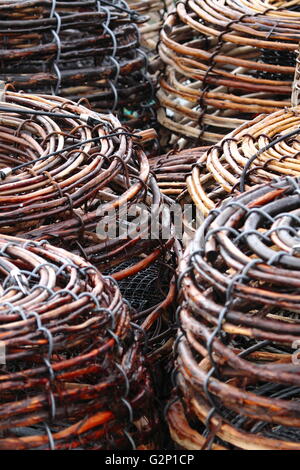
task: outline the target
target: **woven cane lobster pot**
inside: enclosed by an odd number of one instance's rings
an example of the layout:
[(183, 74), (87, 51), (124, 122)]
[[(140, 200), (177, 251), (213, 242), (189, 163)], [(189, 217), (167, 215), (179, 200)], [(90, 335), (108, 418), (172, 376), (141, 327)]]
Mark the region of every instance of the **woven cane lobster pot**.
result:
[[(30, 95), (18, 93), (6, 92), (5, 101), (0, 104), (8, 110), (1, 112), (1, 153), (0, 157), (1, 181), (1, 203), (0, 228), (3, 233), (20, 233), (40, 226), (64, 220), (78, 208), (83, 208), (92, 203), (101, 186), (118, 174), (120, 179), (126, 172), (126, 165), (135, 158), (143, 163), (146, 159), (141, 149), (134, 150), (132, 136), (113, 115), (99, 115), (82, 106), (58, 97)], [(142, 171), (141, 179), (145, 182), (148, 176), (147, 165), (141, 163)], [(136, 188), (132, 189), (133, 195), (142, 185), (141, 181)], [(42, 114), (47, 112), (54, 113), (49, 116)], [(39, 112), (43, 115), (32, 115)]]
[(180, 327), (176, 346), (177, 358), (177, 391), (181, 401), (177, 401), (169, 407), (168, 417), (173, 437), (183, 448), (268, 449), (300, 449), (300, 419), (299, 298), (300, 286), (299, 279), (300, 179), (288, 177), (263, 185), (258, 185), (223, 204), (220, 209), (211, 211), (182, 258), (180, 268), (181, 301), (178, 316)]
[(187, 179), (188, 192), (199, 211), (206, 217), (210, 210), (216, 207), (225, 199), (231, 195), (247, 189), (256, 184), (267, 182), (279, 176), (300, 176), (300, 143), (298, 131), (300, 123), (299, 114), (300, 108), (296, 107), (276, 112), (267, 116), (261, 115), (250, 122), (244, 124), (221, 140), (218, 145), (212, 147), (202, 156), (194, 167), (191, 174)]
[(218, 142), (223, 135), (260, 113), (270, 113), (289, 105), (296, 60), (296, 53), (300, 39), (300, 2), (274, 2), (250, 0), (184, 0), (177, 4), (176, 11), (168, 17), (161, 32), (160, 56), (165, 65), (165, 70), (161, 80), (158, 95), (161, 107), (158, 116), (159, 122), (172, 133), (170, 144), (179, 143), (182, 147), (200, 145)]
[(51, 449), (116, 449), (153, 448), (159, 437), (158, 421), (154, 410), (152, 386), (141, 350), (140, 334), (132, 327), (128, 305), (124, 301), (114, 280), (109, 277), (104, 277), (91, 265), (78, 256), (44, 242), (37, 243), (9, 236), (0, 235), (0, 338), (1, 344), (0, 386), (1, 390), (0, 403), (0, 450)]
[[(7, 92), (5, 105), (9, 111), (1, 113), (0, 196), (0, 230), (4, 233), (21, 236), (32, 241), (46, 239), (53, 244), (69, 250), (83, 257), (104, 272), (113, 276), (119, 283), (122, 293), (135, 310), (131, 318), (150, 334), (148, 345), (152, 352), (162, 346), (170, 339), (171, 331), (169, 312), (175, 295), (174, 272), (179, 247), (174, 237), (169, 207), (164, 201), (154, 178), (151, 174), (148, 160), (139, 143), (153, 133), (149, 131), (133, 135), (123, 128), (117, 118), (111, 115), (97, 114), (62, 98), (45, 96), (36, 96)], [(107, 225), (115, 231), (107, 233), (105, 229)], [(52, 111), (49, 115), (36, 115), (32, 113), (46, 113)], [(153, 348), (154, 342), (159, 347)]]
[(56, 94), (76, 101), (80, 99), (88, 100), (94, 110), (101, 112), (116, 112), (119, 118), (137, 128), (145, 127), (153, 118), (152, 102), (153, 98), (153, 85), (147, 73), (147, 58), (139, 46), (139, 14), (129, 9), (126, 3), (122, 1), (77, 0), (70, 2), (64, 2), (57, 0), (15, 0), (11, 1), (0, 0), (0, 59), (1, 67), (0, 80), (12, 84), (15, 90), (37, 93)]

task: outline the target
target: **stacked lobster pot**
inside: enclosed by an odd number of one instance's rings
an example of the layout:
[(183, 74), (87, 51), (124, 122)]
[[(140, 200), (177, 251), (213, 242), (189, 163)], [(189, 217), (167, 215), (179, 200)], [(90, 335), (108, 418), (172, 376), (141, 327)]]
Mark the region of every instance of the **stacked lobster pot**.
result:
[(159, 445), (160, 427), (154, 404), (154, 396), (150, 377), (141, 348), (141, 336), (132, 325), (130, 309), (122, 297), (115, 281), (109, 277), (103, 277), (97, 269), (80, 257), (43, 241), (39, 243), (5, 235), (0, 235), (0, 388), (0, 450), (63, 450), (78, 449), (93, 450), (116, 449), (152, 449)]
[(82, 106), (57, 97), (45, 97), (7, 92), (1, 117), (0, 192), (0, 233), (8, 235), (17, 235), (33, 241), (46, 240), (53, 245), (67, 249), (75, 255), (81, 256), (102, 272), (113, 277), (119, 284), (122, 294), (132, 307), (131, 321), (147, 335), (146, 345), (148, 358), (154, 361), (169, 353), (172, 342), (172, 331), (169, 314), (175, 294), (174, 272), (175, 264), (180, 248), (175, 240), (168, 204), (164, 201), (154, 178), (151, 174), (148, 160), (140, 144), (144, 140), (153, 136), (150, 130), (134, 135), (122, 127), (120, 121), (112, 115), (97, 114)]
[(209, 147), (199, 147), (180, 151), (173, 150), (164, 155), (150, 158), (150, 166), (156, 177), (161, 192), (174, 199), (181, 195), (186, 189), (186, 178), (190, 175), (192, 167), (197, 164), (197, 163), (208, 148)]
[(187, 186), (191, 199), (201, 214), (206, 217), (210, 211), (219, 206), (221, 202), (232, 195), (248, 189), (257, 184), (268, 182), (281, 176), (300, 176), (300, 161), (299, 157), (300, 145), (299, 129), (300, 123), (299, 107), (292, 107), (267, 115), (261, 115), (233, 131), (220, 141), (217, 145), (213, 146), (201, 156), (191, 173), (187, 178)]
[(188, 191), (203, 222), (196, 230), (179, 263), (179, 305), (177, 313), (178, 333), (174, 349), (175, 356), (174, 397), (169, 403), (166, 415), (173, 439), (180, 448), (221, 450), (300, 449), (300, 401), (299, 322), (300, 172), (300, 134), (299, 105), (266, 116), (261, 115), (239, 127), (201, 155), (187, 180)]
[(162, 30), (159, 50), (160, 56), (165, 65), (158, 94), (160, 105), (158, 120), (168, 131), (167, 135), (169, 142), (164, 138), (164, 145), (187, 147), (217, 143), (228, 132), (261, 113), (270, 113), (289, 105), (296, 62), (296, 53), (300, 39), (300, 1), (286, 2), (273, 2), (250, 0), (246, 2), (239, 0), (232, 2), (228, 0), (185, 0), (178, 3), (174, 12), (167, 17)]
[(293, 177), (284, 177), (266, 184), (258, 185), (236, 197), (231, 198), (218, 209), (212, 210), (196, 234), (181, 260), (180, 269), (181, 302), (178, 317), (180, 327), (176, 344), (176, 383), (177, 393), (166, 412), (173, 438), (181, 448), (194, 449), (300, 450), (300, 415), (299, 302), (300, 284), (299, 279), (300, 179)]
[(300, 162), (299, 158), (300, 142), (298, 131), (300, 125), (299, 112), (299, 107), (292, 107), (267, 115), (260, 115), (251, 121), (248, 121), (227, 135), (216, 145), (209, 147), (201, 147), (170, 152), (164, 156), (151, 158), (150, 162), (162, 192), (176, 200), (183, 208), (187, 205), (192, 205), (192, 216), (184, 218), (186, 238), (184, 244), (193, 236), (195, 229), (207, 216), (211, 210), (215, 209), (226, 199), (255, 185), (270, 181), (283, 175), (300, 176)]
[(11, 1), (0, 0), (0, 59), (1, 67), (0, 80), (12, 85), (15, 90), (36, 93), (57, 94), (71, 100), (83, 100), (90, 103), (91, 108), (100, 112), (115, 112), (121, 121), (136, 128), (142, 128), (151, 125), (155, 117), (153, 109), (153, 83), (147, 72), (148, 66), (147, 55), (140, 49), (138, 23), (145, 21), (134, 11), (130, 10), (127, 4), (120, 0), (107, 1), (103, 0), (62, 2), (58, 0), (39, 1), (15, 0)]

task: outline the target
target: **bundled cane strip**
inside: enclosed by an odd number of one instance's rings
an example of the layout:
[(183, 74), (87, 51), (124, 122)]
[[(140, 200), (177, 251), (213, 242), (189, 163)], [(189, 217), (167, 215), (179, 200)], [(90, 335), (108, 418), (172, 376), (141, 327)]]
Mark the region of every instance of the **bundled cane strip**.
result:
[(150, 166), (156, 177), (160, 190), (165, 194), (171, 197), (175, 198), (183, 192), (186, 188), (186, 178), (191, 172), (192, 167), (198, 162), (207, 149), (207, 147), (201, 147), (180, 151), (172, 151), (165, 155), (157, 157), (152, 157), (150, 160)]
[(130, 449), (141, 446), (153, 446), (157, 429), (157, 419), (153, 410), (151, 382), (140, 349), (140, 337), (131, 326), (130, 312), (114, 280), (109, 277), (103, 277), (93, 266), (74, 254), (53, 246), (44, 241), (37, 243), (13, 237), (0, 235), (0, 339), (2, 364), (0, 368), (0, 449)]
[(1, 67), (0, 80), (13, 85), (16, 90), (38, 93), (54, 93), (72, 100), (84, 99), (89, 101), (92, 107), (99, 112), (116, 112), (121, 120), (130, 123), (137, 128), (142, 127), (152, 120), (153, 85), (147, 73), (147, 58), (139, 46), (139, 36), (138, 23), (145, 21), (123, 1), (78, 0), (70, 2), (56, 0), (34, 1), (21, 0), (15, 1), (0, 0), (0, 57)]
[(171, 10), (175, 3), (174, 0), (128, 0), (127, 2), (130, 8), (136, 11), (141, 15), (145, 15), (148, 20), (140, 25), (141, 39), (141, 45), (147, 49), (152, 51), (156, 50), (159, 39), (159, 33), (162, 26), (163, 26), (164, 20), (168, 11)]
[(266, 449), (300, 449), (300, 374), (298, 342), (299, 334), (299, 295), (300, 291), (299, 274), (300, 178), (287, 177), (275, 182), (257, 186), (223, 204), (219, 210), (213, 210), (196, 234), (182, 259), (180, 267), (181, 290), (179, 319), (180, 327), (176, 346), (177, 358), (177, 387), (183, 408), (178, 401), (169, 407), (168, 416), (172, 434), (179, 445), (186, 448)]
[(299, 107), (279, 111), (268, 116), (259, 116), (252, 121), (243, 125), (223, 138), (218, 145), (211, 147), (199, 160), (193, 169), (191, 175), (187, 179), (187, 186), (192, 199), (201, 213), (206, 216), (210, 210), (216, 207), (223, 200), (232, 194), (259, 183), (267, 182), (277, 177), (286, 175), (295, 176), (300, 176), (300, 162), (299, 157), (300, 143), (298, 130), (300, 126)]
[(158, 94), (161, 107), (158, 115), (160, 123), (172, 132), (171, 144), (178, 142), (183, 146), (192, 146), (195, 142), (199, 144), (215, 143), (225, 134), (260, 113), (270, 113), (289, 105), (295, 69), (298, 46), (300, 39), (300, 1), (273, 2), (250, 0), (225, 1), (221, 0), (185, 0), (177, 4), (176, 11), (168, 17), (161, 32), (160, 56), (165, 65), (165, 71), (161, 79), (161, 88)]

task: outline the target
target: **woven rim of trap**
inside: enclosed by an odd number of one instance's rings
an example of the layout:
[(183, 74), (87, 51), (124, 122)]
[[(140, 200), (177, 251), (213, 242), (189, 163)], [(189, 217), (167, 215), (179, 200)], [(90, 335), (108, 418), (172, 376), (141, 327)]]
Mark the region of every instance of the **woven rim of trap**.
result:
[(141, 445), (151, 445), (155, 439), (153, 432), (157, 433), (157, 423), (152, 404), (152, 388), (140, 349), (140, 339), (134, 332), (130, 322), (130, 312), (114, 280), (103, 276), (93, 267), (81, 258), (45, 242), (37, 243), (0, 235), (0, 273), (1, 277), (0, 296), (0, 338), (2, 350), (5, 344), (6, 364), (0, 367), (1, 398), (0, 403), (0, 449), (65, 449), (78, 448), (93, 449), (130, 448)]
[(177, 12), (168, 17), (161, 32), (161, 39), (159, 48), (160, 56), (165, 65), (165, 73), (161, 80), (158, 95), (161, 106), (158, 114), (159, 122), (173, 133), (172, 143), (179, 141), (183, 145), (189, 145), (193, 142), (215, 143), (227, 132), (260, 113), (269, 113), (289, 105), (295, 66), (288, 61), (295, 60), (300, 38), (299, 30), (300, 12), (286, 10), (255, 1), (226, 3), (216, 0), (187, 0), (177, 5)]
[(46, 2), (38, 0), (19, 2), (10, 2), (0, 1), (0, 42), (2, 46), (0, 54), (1, 64), (0, 80), (12, 84), (15, 90), (38, 93), (54, 93), (75, 101), (81, 98), (90, 102), (94, 109), (100, 112), (116, 111), (123, 122), (127, 121), (137, 128), (143, 126), (153, 118), (152, 102), (153, 98), (153, 85), (147, 73), (148, 64), (146, 55), (139, 47), (138, 14), (130, 10), (123, 1), (113, 3), (107, 2), (78, 0), (68, 3), (54, 0)]
[[(188, 248), (180, 264), (181, 293), (180, 328), (177, 341), (177, 387), (186, 409), (186, 418), (182, 418), (182, 409), (176, 405), (170, 409), (170, 424), (174, 438), (179, 444), (184, 446), (185, 434), (201, 432), (203, 438), (196, 439), (198, 446), (202, 439), (203, 447), (210, 447), (215, 444), (229, 448), (252, 449), (299, 449), (299, 434), (300, 422), (298, 414), (300, 393), (299, 366), (295, 359), (295, 343), (299, 335), (299, 277), (300, 179), (288, 177), (275, 182), (258, 186), (224, 203), (219, 210), (212, 211)], [(178, 422), (187, 418), (191, 424), (180, 436)]]
[[(300, 144), (297, 135), (290, 137), (289, 133), (297, 129), (300, 123), (299, 106), (277, 112), (267, 116), (262, 115), (243, 125), (229, 134), (216, 145), (212, 147), (199, 159), (198, 164), (193, 167), (192, 174), (187, 179), (187, 185), (190, 196), (197, 207), (205, 216), (223, 200), (231, 194), (240, 190), (241, 176), (245, 177), (246, 188), (269, 181), (280, 176), (300, 176), (300, 162), (299, 158)], [(288, 136), (264, 152), (265, 147), (280, 137)], [(255, 158), (245, 173), (245, 167), (254, 156)]]
[(207, 147), (199, 147), (192, 149), (180, 151), (172, 151), (165, 155), (154, 157), (150, 159), (150, 166), (156, 177), (161, 192), (171, 197), (175, 198), (183, 192), (186, 188), (186, 178), (191, 172), (192, 167), (202, 156), (207, 149)]
[[(1, 112), (1, 171), (6, 167), (13, 168), (41, 157), (44, 159), (4, 177), (0, 183), (0, 203), (1, 207), (0, 226), (2, 232), (19, 233), (45, 223), (49, 224), (66, 218), (67, 213), (72, 214), (75, 209), (84, 207), (88, 202), (92, 202), (100, 189), (108, 185), (111, 180), (117, 177), (125, 179), (127, 165), (134, 159), (139, 160), (141, 170), (138, 176), (141, 180), (134, 185), (129, 196), (134, 197), (147, 180), (149, 171), (146, 157), (140, 149), (134, 149), (132, 135), (122, 127), (119, 120), (112, 115), (99, 115), (83, 107), (59, 97), (43, 96), (7, 92), (5, 95), (6, 101), (0, 104), (13, 109), (11, 113)], [(65, 114), (65, 118), (50, 116), (31, 116), (30, 110)], [(81, 116), (97, 120), (91, 126)], [(16, 107), (28, 111), (28, 115), (15, 112)], [(68, 118), (69, 113), (75, 114), (79, 118)], [(93, 143), (88, 140), (100, 138)]]

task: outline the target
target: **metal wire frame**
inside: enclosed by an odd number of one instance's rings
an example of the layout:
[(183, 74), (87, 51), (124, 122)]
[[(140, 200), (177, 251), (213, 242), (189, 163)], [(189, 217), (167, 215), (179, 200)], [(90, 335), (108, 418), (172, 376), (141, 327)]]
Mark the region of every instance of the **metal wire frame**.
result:
[(295, 176), (300, 175), (299, 156), (300, 147), (298, 135), (290, 136), (293, 132), (297, 133), (300, 123), (298, 114), (299, 107), (288, 108), (266, 116), (262, 115), (232, 131), (216, 145), (211, 147), (199, 160), (193, 169), (191, 175), (187, 177), (187, 187), (190, 195), (198, 210), (206, 216), (211, 210), (219, 205), (224, 199), (241, 190), (241, 179), (243, 178), (245, 188), (248, 189), (254, 185), (270, 181), (277, 177), (286, 175)]
[(153, 448), (159, 437), (158, 420), (154, 406), (152, 385), (141, 350), (141, 336), (131, 325), (131, 313), (114, 280), (108, 277), (103, 277), (95, 268), (80, 257), (42, 241), (38, 243), (0, 234), (0, 341), (5, 345), (6, 364), (0, 367), (0, 386), (1, 390), (0, 407), (0, 449), (108, 449)]
[[(177, 387), (184, 408), (177, 402), (170, 404), (167, 414), (173, 437), (179, 445), (188, 448), (267, 449), (299, 449), (299, 401), (300, 393), (299, 364), (295, 357), (295, 343), (299, 335), (299, 273), (300, 179), (288, 177), (268, 184), (257, 186), (223, 204), (218, 211), (212, 211), (196, 234), (181, 261), (179, 270), (181, 294), (178, 319), (180, 327), (176, 344)], [(184, 430), (180, 434), (180, 422)]]
[(178, 142), (181, 147), (216, 143), (228, 132), (260, 113), (270, 113), (289, 105), (295, 68), (296, 52), (298, 48), (300, 11), (293, 11), (289, 3), (279, 6), (265, 2), (227, 2), (211, 0), (185, 0), (177, 4), (176, 12), (169, 15), (161, 32), (161, 39), (159, 49), (160, 56), (165, 65), (165, 69), (162, 75), (158, 95), (161, 107), (158, 113), (158, 120), (171, 134), (170, 146)]
[[(122, 1), (77, 0), (71, 3), (54, 0), (43, 2), (36, 0), (29, 5), (27, 1), (9, 2), (2, 0), (0, 4), (0, 51), (1, 70), (0, 79), (13, 85), (16, 90), (37, 93), (58, 94), (74, 101), (79, 99), (88, 100), (93, 108), (100, 112), (116, 112), (121, 120), (139, 128), (145, 127), (153, 118), (151, 104), (153, 97), (152, 81), (148, 75), (143, 51), (139, 49), (139, 34), (137, 25), (141, 19)], [(144, 102), (150, 105), (145, 109)]]

